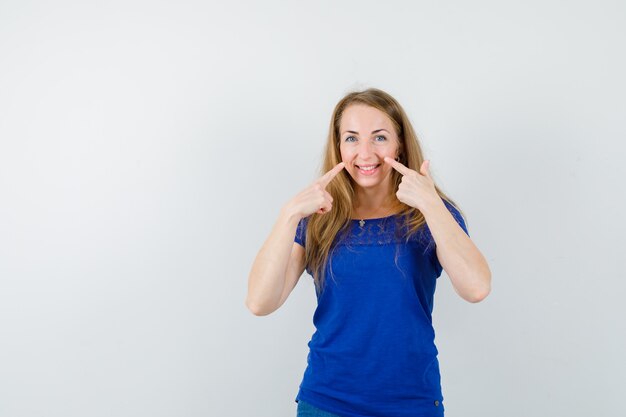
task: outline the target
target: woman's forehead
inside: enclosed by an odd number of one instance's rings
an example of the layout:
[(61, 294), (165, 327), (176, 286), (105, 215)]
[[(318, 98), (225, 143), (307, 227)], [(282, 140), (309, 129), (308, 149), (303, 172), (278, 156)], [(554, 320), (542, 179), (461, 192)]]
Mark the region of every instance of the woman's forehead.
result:
[(376, 108), (362, 104), (354, 104), (347, 107), (342, 114), (340, 121), (340, 133), (349, 130), (364, 134), (368, 134), (379, 129), (385, 129), (391, 132), (395, 132), (394, 125), (391, 119), (383, 112)]

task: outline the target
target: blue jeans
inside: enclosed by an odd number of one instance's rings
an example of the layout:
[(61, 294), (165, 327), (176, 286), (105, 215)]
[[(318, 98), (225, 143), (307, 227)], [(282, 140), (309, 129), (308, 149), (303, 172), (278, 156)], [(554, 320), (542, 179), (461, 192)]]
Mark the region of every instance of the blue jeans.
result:
[(341, 417), (337, 415), (320, 409), (308, 403), (299, 400), (297, 408), (297, 417)]

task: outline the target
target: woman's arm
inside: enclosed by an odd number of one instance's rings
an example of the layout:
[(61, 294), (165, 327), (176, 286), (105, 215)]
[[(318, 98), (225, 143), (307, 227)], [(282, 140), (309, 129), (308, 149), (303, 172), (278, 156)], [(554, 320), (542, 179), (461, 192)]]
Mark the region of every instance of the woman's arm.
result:
[(305, 267), (305, 252), (303, 247), (294, 242), (296, 230), (300, 219), (307, 217), (314, 213), (325, 214), (331, 210), (333, 198), (325, 189), (332, 179), (345, 167), (345, 163), (341, 162), (310, 185), (284, 206), (268, 238), (260, 250), (253, 264), (249, 277), (246, 305), (255, 315), (266, 315), (271, 313), (281, 306), (295, 286)]
[(450, 278), (456, 292), (464, 299), (473, 303), (481, 301), (488, 295), (491, 289), (491, 273), (485, 258), (469, 237), (454, 218), (441, 198), (433, 200), (431, 204), (424, 207), (422, 211), (436, 244), (436, 254), (441, 265)]
[(419, 172), (412, 170), (391, 158), (387, 157), (383, 160), (403, 175), (402, 180), (397, 190), (396, 195), (401, 202), (418, 209), (423, 213), (436, 245), (436, 254), (441, 265), (449, 276), (456, 291), (461, 297), (470, 302), (479, 302), (489, 294), (491, 287), (491, 272), (485, 259), (481, 253), (454, 218), (437, 192), (430, 174), (430, 160), (424, 160)]
[(304, 248), (294, 241), (296, 230), (300, 217), (292, 213), (287, 209), (283, 209), (270, 234), (258, 253), (252, 266), (249, 276), (246, 306), (253, 314), (261, 316), (270, 314), (276, 310), (282, 305), (297, 283), (304, 270)]

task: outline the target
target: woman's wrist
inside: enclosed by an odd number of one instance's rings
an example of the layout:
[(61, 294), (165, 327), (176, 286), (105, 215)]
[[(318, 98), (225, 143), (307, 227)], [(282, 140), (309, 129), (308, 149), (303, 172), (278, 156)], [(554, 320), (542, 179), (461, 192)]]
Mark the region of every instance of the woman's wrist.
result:
[(280, 217), (285, 219), (288, 222), (293, 222), (297, 223), (305, 216), (303, 216), (293, 207), (291, 203), (286, 203), (281, 209), (280, 213)]

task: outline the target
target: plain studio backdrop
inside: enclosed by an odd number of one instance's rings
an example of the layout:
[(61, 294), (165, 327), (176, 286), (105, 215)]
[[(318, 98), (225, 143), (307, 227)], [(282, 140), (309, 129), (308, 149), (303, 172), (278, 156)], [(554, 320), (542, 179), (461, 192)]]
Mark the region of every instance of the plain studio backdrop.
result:
[(348, 91), (378, 86), (400, 100), (415, 126), (436, 182), (463, 208), (471, 236), (493, 269), (493, 288), (489, 297), (477, 305), (461, 300), (444, 271), (438, 282), (433, 315), (447, 417), (626, 416), (622, 395), (626, 390), (625, 279), (624, 167), (626, 98), (626, 7), (622, 1), (284, 2), (126, 1), (0, 1), (0, 415), (4, 417), (215, 416), (294, 417), (295, 397), (304, 371), (316, 302), (312, 278), (305, 274), (285, 304), (271, 316), (255, 317), (244, 307), (249, 269), (283, 205), (317, 177), (333, 105)]

